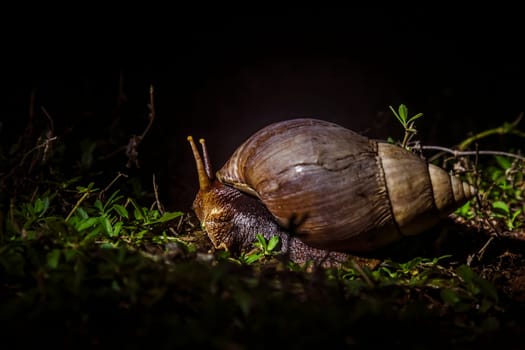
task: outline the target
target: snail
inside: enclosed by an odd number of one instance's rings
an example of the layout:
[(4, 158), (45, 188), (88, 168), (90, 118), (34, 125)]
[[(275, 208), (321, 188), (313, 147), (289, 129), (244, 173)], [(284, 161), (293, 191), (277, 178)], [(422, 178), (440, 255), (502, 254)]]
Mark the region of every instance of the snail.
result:
[(382, 248), (407, 236), (417, 235), (431, 228), (475, 195), (476, 188), (437, 166), (432, 164), (410, 151), (390, 143), (373, 140), (332, 122), (309, 118), (298, 118), (273, 123), (256, 132), (237, 148), (223, 166), (214, 175), (204, 140), (200, 139), (203, 155), (202, 159), (192, 136), (187, 136), (195, 159), (200, 188), (191, 207), (214, 246), (238, 253), (251, 247), (258, 233), (268, 239), (275, 235), (280, 238), (280, 250), (288, 254), (291, 260), (297, 262), (314, 261), (329, 266), (345, 261), (351, 254), (367, 253)]

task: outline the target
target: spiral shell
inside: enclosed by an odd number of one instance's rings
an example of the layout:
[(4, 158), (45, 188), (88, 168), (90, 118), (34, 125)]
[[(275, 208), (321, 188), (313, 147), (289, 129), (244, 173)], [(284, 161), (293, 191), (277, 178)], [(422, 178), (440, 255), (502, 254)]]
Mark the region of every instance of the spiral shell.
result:
[(388, 143), (374, 141), (336, 124), (322, 120), (301, 118), (274, 123), (258, 131), (244, 142), (217, 173), (218, 180), (259, 198), (283, 227), (289, 228), (307, 244), (321, 249), (356, 252), (365, 252), (384, 246), (405, 236), (416, 235), (432, 227), (475, 194), (475, 188), (402, 148)]

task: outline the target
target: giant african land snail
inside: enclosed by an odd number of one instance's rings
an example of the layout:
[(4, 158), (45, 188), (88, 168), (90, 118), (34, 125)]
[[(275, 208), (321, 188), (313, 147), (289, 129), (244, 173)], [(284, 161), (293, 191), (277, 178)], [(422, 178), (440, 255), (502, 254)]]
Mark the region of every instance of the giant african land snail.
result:
[(188, 136), (197, 165), (200, 188), (193, 205), (193, 209), (215, 247), (221, 247), (236, 252), (251, 248), (256, 234), (260, 233), (268, 239), (276, 234), (281, 240), (281, 250), (289, 254), (292, 261), (303, 262), (308, 260), (323, 261), (328, 265), (346, 260), (347, 254), (368, 252), (385, 246), (406, 236), (416, 235), (430, 228), (472, 197), (476, 192), (474, 187), (449, 174), (443, 169), (428, 163), (417, 155), (396, 145), (372, 140), (331, 122), (314, 119), (301, 118), (274, 123), (258, 131), (245, 141), (214, 176), (203, 139), (203, 161), (192, 138)]

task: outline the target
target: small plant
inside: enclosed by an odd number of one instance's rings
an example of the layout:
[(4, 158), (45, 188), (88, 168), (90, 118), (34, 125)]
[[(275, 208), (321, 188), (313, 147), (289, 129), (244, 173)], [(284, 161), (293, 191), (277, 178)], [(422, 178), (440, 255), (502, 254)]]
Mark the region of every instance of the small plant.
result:
[[(64, 244), (68, 246), (88, 246), (94, 243), (106, 246), (117, 246), (124, 243), (128, 245), (138, 247), (146, 236), (158, 243), (166, 243), (177, 239), (173, 234), (166, 234), (169, 228), (168, 223), (182, 216), (183, 212), (162, 212), (158, 209), (143, 207), (134, 198), (123, 196), (119, 190), (114, 191), (106, 200), (100, 191), (92, 182), (87, 186), (77, 186), (73, 194), (66, 186), (55, 191), (47, 191), (40, 195), (35, 194), (35, 199), (12, 207), (11, 212), (6, 223), (8, 239), (12, 241), (23, 240), (32, 240), (42, 237), (52, 238), (58, 246)], [(58, 254), (55, 250), (50, 256), (50, 264), (55, 266), (58, 261)], [(62, 213), (54, 203), (57, 197), (62, 201)], [(79, 198), (75, 201), (68, 198), (72, 196)], [(69, 208), (66, 203), (71, 203)]]
[[(13, 215), (19, 216), (25, 218), (25, 219), (22, 225), (23, 235), (33, 237), (35, 231), (32, 231), (32, 227), (36, 224), (45, 221), (49, 209), (52, 202), (56, 195), (47, 192), (37, 197), (31, 202), (23, 203), (20, 205), (20, 209), (13, 208)], [(13, 222), (7, 222), (11, 229), (17, 229), (19, 225)]]
[(469, 220), (473, 219), (476, 215), (476, 211), (471, 202), (470, 200), (463, 205), (457, 209), (456, 208), (455, 214), (467, 220)]
[(486, 189), (482, 198), (489, 217), (502, 221), (504, 228), (510, 231), (522, 226), (525, 221), (524, 215), (525, 207), (525, 168), (523, 162), (516, 160), (511, 162), (508, 158), (500, 156), (495, 156), (496, 163), (485, 170), (491, 177), (481, 183)]
[(254, 244), (255, 247), (260, 249), (262, 254), (265, 256), (270, 256), (274, 254), (274, 250), (277, 246), (279, 242), (279, 238), (278, 236), (274, 236), (269, 240), (267, 241), (263, 235), (259, 234), (258, 233), (256, 237), (257, 241)]
[(417, 132), (417, 130), (414, 125), (416, 120), (423, 116), (423, 113), (418, 113), (410, 118), (408, 114), (408, 109), (405, 104), (401, 104), (398, 108), (397, 113), (392, 106), (389, 106), (390, 109), (401, 124), (404, 129), (404, 137), (401, 143), (401, 147), (406, 148), (404, 149), (409, 149), (408, 145), (413, 137)]
[(160, 225), (182, 216), (182, 212), (168, 212), (162, 213), (156, 209), (149, 209), (140, 205), (132, 198), (126, 198), (117, 190), (111, 194), (107, 200), (103, 201), (97, 198), (94, 203), (83, 206), (77, 206), (73, 216), (68, 216), (69, 220), (69, 224), (73, 226), (76, 231), (83, 235), (82, 244), (88, 243), (95, 239), (100, 241), (111, 242), (118, 244), (117, 238), (130, 244), (135, 245), (140, 244), (144, 236), (154, 232), (158, 233), (164, 231)]
[(522, 225), (521, 220), (517, 220), (520, 215), (521, 215), (523, 211), (522, 207), (515, 210), (512, 210), (505, 202), (501, 201), (495, 201), (492, 205), (494, 212), (494, 217), (499, 217), (503, 219), (508, 230), (511, 231), (518, 227)]
[(463, 264), (455, 268), (447, 267), (443, 261), (450, 258), (450, 254), (434, 258), (427, 258), (417, 257), (406, 262), (400, 263), (387, 259), (376, 269), (372, 271), (366, 268), (362, 269), (357, 269), (350, 267), (338, 270), (329, 270), (329, 276), (344, 282), (349, 294), (358, 295), (371, 290), (377, 290), (398, 287), (407, 291), (411, 290), (443, 307), (450, 307), (456, 311), (463, 311), (480, 307), (480, 312), (485, 313), (490, 310), (498, 309), (499, 300), (498, 291), (493, 284), (477, 275), (471, 268)]
[(261, 234), (257, 234), (256, 237), (257, 241), (253, 243), (255, 249), (249, 252), (245, 252), (241, 253), (239, 260), (243, 263), (250, 265), (261, 260), (262, 258), (275, 256), (277, 253), (275, 250), (278, 245), (279, 241), (279, 236), (274, 236), (268, 240)]

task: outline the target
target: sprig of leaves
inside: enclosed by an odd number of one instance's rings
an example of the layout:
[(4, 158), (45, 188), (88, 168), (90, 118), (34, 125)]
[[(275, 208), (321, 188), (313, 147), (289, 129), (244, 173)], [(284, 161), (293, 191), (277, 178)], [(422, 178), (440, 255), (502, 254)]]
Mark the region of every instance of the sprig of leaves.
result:
[(253, 244), (254, 249), (248, 252), (242, 252), (238, 260), (244, 264), (250, 265), (256, 262), (260, 262), (264, 258), (269, 258), (274, 256), (278, 254), (278, 250), (277, 252), (276, 249), (280, 241), (278, 236), (273, 236), (268, 240), (261, 234), (256, 234), (256, 240)]
[(398, 108), (397, 113), (392, 106), (388, 106), (399, 122), (400, 122), (404, 129), (404, 136), (401, 145), (404, 149), (409, 149), (408, 145), (412, 138), (417, 134), (417, 130), (414, 125), (416, 120), (423, 116), (423, 113), (418, 113), (409, 118), (408, 109), (405, 104), (401, 104)]

